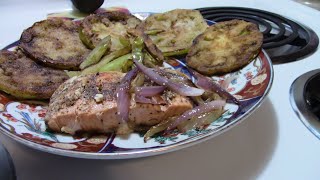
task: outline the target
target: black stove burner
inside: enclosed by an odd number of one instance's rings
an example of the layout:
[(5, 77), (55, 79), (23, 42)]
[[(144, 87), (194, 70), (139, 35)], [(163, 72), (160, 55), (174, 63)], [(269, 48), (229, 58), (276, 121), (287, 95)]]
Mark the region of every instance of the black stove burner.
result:
[(256, 9), (236, 7), (207, 7), (198, 9), (201, 13), (205, 19), (211, 20), (217, 22), (219, 22), (234, 19), (240, 19), (254, 23), (258, 25), (260, 30), (264, 36), (264, 41), (263, 48), (266, 50), (274, 64), (286, 63), (302, 59), (304, 57), (312, 53), (317, 49), (319, 42), (318, 37), (314, 31), (307, 27), (301, 24), (288, 19), (277, 14), (266, 11)]
[(318, 73), (314, 75), (306, 82), (304, 89), (304, 98), (307, 105), (308, 109), (318, 117), (318, 120), (320, 120), (320, 73)]
[(320, 69), (315, 69), (317, 70), (310, 71), (298, 77), (292, 84), (290, 88), (290, 102), (293, 109), (296, 114), (302, 122), (314, 135), (320, 139)]

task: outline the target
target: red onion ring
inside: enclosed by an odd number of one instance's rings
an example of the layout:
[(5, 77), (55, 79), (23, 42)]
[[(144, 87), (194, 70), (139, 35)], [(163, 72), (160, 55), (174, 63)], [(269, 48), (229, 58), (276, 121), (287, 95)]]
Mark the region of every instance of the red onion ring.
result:
[(162, 93), (165, 89), (165, 87), (163, 86), (147, 86), (143, 87), (136, 87), (135, 90), (135, 94), (141, 96), (147, 97), (151, 97), (158, 94)]
[(124, 76), (116, 90), (117, 102), (117, 113), (121, 123), (124, 123), (128, 121), (129, 117), (130, 99), (130, 93), (129, 93), (131, 81), (133, 80), (138, 73), (138, 68), (135, 68), (130, 71)]
[(215, 100), (207, 103), (205, 103), (194, 108), (185, 112), (174, 121), (167, 129), (167, 131), (175, 129), (180, 123), (187, 120), (192, 118), (193, 117), (202, 115), (202, 114), (210, 112), (214, 110), (215, 109), (222, 108), (226, 103), (226, 101), (224, 100)]
[(146, 104), (150, 104), (161, 105), (167, 104), (163, 101), (158, 101), (152, 97), (153, 98), (150, 98), (143, 96), (135, 94), (135, 102)]
[(232, 95), (216, 83), (211, 79), (207, 77), (202, 75), (194, 70), (190, 68), (188, 68), (189, 72), (194, 76), (196, 80), (195, 83), (196, 86), (201, 88), (207, 91), (214, 92), (221, 96), (221, 97), (225, 98), (230, 101), (236, 104), (239, 104), (239, 100), (237, 99)]
[(152, 99), (147, 98), (144, 96), (139, 95), (135, 94), (135, 102), (147, 104), (153, 104), (153, 103)]
[(204, 90), (202, 89), (191, 87), (187, 85), (179, 83), (174, 82), (160, 75), (153, 71), (153, 69), (145, 67), (145, 66), (138, 62), (139, 61), (134, 60), (134, 62), (138, 69), (141, 71), (151, 79), (151, 80), (160, 85), (168, 87), (171, 90), (181, 95), (186, 96), (199, 96), (203, 94), (204, 92)]

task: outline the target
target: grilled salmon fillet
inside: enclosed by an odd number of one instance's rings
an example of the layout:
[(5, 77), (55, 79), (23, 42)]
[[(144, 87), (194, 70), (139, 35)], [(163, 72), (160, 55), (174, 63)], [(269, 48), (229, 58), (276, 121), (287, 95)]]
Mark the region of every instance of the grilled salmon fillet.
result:
[[(79, 132), (87, 132), (102, 133), (115, 132), (118, 134), (126, 134), (132, 132), (119, 130), (120, 122), (117, 113), (116, 89), (124, 75), (123, 73), (117, 72), (105, 72), (107, 73), (93, 74), (75, 77), (68, 80), (57, 89), (50, 100), (50, 102), (45, 120), (49, 128), (54, 131), (72, 134)], [(161, 105), (157, 104), (148, 104), (136, 103), (132, 95), (129, 113), (129, 127), (133, 130), (138, 130), (142, 127), (150, 127), (159, 123), (165, 120), (169, 117), (181, 115), (184, 112), (192, 108), (192, 103), (187, 97), (181, 96), (166, 89), (161, 96), (165, 99), (166, 103)]]

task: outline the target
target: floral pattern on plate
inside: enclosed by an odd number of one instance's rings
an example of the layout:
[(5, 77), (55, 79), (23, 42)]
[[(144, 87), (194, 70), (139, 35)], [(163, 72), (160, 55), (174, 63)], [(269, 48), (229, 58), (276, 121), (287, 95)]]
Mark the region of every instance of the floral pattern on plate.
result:
[[(273, 76), (273, 71), (270, 59), (264, 51), (261, 51), (257, 58), (243, 68), (235, 72), (220, 76), (212, 76), (214, 80), (225, 88), (232, 94), (239, 99), (241, 108), (232, 104), (227, 104), (225, 108), (225, 113), (217, 120), (204, 129), (200, 130), (191, 130), (184, 133), (180, 133), (175, 130), (170, 133), (157, 135), (145, 143), (143, 140), (143, 134), (133, 133), (127, 136), (118, 136), (114, 134), (80, 137), (73, 137), (68, 135), (50, 132), (46, 129), (46, 125), (44, 119), (46, 112), (45, 107), (29, 105), (25, 103), (12, 100), (5, 94), (0, 92), (0, 130), (12, 138), (24, 144), (37, 149), (52, 153), (68, 156), (84, 158), (115, 159), (148, 156), (176, 150), (215, 136), (229, 129), (240, 122), (255, 109), (259, 106), (271, 87)], [(190, 76), (190, 74), (184, 64), (184, 59), (169, 59), (166, 66), (176, 69)], [(18, 42), (15, 42), (5, 48), (13, 50)], [(151, 13), (134, 13), (143, 17), (147, 16)], [(59, 14), (50, 14), (50, 17), (57, 16), (64, 16)], [(65, 17), (72, 18), (66, 15)]]

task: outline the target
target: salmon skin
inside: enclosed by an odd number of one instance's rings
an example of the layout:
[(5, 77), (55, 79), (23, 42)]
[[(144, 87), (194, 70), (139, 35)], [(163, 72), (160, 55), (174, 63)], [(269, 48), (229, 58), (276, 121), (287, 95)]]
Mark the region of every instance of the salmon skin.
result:
[(133, 131), (146, 130), (152, 126), (157, 124), (171, 117), (180, 115), (193, 107), (192, 102), (186, 97), (177, 94), (166, 89), (161, 95), (165, 103), (157, 104), (147, 104), (135, 102), (133, 93), (131, 94), (131, 98), (128, 124), (130, 129), (123, 131), (120, 127), (120, 123), (117, 111), (116, 89), (124, 75), (123, 73), (117, 72), (105, 72), (107, 73), (102, 73), (79, 76), (71, 78), (61, 85), (55, 92), (51, 98), (45, 120), (49, 128), (50, 129), (56, 132), (61, 132), (71, 134), (73, 135), (78, 132), (105, 133), (115, 132), (118, 134), (127, 134)]

